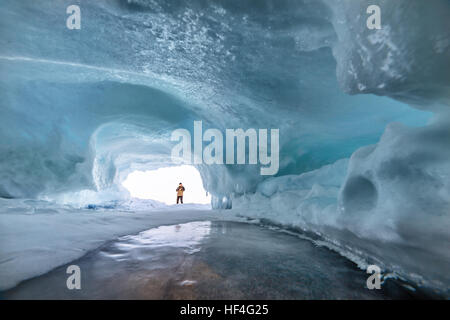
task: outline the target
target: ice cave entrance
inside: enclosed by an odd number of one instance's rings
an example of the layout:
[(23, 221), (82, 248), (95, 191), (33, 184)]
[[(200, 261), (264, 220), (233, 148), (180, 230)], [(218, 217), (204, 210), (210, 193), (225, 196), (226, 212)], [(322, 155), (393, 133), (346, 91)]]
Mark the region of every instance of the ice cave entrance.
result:
[(199, 172), (194, 166), (186, 165), (181, 166), (165, 167), (149, 171), (134, 171), (129, 174), (122, 184), (130, 193), (132, 197), (143, 199), (149, 199), (156, 200), (171, 205), (176, 203), (176, 188), (181, 181), (186, 189), (184, 196), (184, 203), (210, 204), (211, 200), (211, 196), (204, 189), (202, 180)]

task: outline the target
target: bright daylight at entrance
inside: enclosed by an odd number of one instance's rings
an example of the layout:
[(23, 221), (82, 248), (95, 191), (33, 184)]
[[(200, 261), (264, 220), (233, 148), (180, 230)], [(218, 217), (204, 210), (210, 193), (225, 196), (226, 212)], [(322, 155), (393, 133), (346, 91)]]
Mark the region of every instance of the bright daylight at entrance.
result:
[(199, 171), (193, 166), (184, 165), (182, 166), (167, 167), (151, 171), (135, 171), (129, 174), (125, 181), (122, 184), (130, 193), (132, 197), (143, 199), (149, 199), (159, 201), (169, 205), (176, 203), (176, 189), (181, 181), (187, 189), (185, 192), (184, 203), (211, 204), (211, 196), (204, 190), (203, 185)]

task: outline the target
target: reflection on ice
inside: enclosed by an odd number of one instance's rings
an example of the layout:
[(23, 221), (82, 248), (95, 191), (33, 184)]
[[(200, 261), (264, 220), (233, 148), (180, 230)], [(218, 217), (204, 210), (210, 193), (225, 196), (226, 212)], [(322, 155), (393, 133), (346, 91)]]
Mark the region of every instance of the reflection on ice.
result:
[(189, 254), (195, 253), (200, 250), (199, 245), (202, 240), (209, 235), (211, 226), (211, 221), (202, 221), (168, 226), (162, 226), (142, 232), (137, 235), (130, 235), (118, 238), (118, 241), (111, 245), (110, 250), (105, 250), (101, 252), (105, 257), (109, 257), (119, 261), (132, 258), (138, 260), (144, 260), (154, 254), (155, 249), (162, 248), (178, 248)]
[(409, 290), (395, 279), (390, 279), (383, 284), (382, 290), (367, 290), (366, 285), (367, 274), (356, 267), (353, 263), (334, 252), (291, 234), (253, 224), (227, 221), (205, 221), (158, 227), (137, 234), (122, 237), (71, 263), (79, 266), (81, 270), (81, 290), (68, 290), (66, 286), (66, 269), (68, 265), (58, 268), (43, 276), (26, 281), (15, 288), (4, 293), (4, 298), (11, 299), (35, 298), (105, 299), (371, 299), (408, 298), (420, 296), (422, 292)]

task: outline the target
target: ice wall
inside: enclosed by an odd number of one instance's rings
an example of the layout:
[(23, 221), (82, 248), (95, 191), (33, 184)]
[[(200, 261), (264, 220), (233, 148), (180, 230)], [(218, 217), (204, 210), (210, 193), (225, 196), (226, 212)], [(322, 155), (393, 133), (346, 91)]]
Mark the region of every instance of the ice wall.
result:
[[(375, 1), (364, 0), (355, 2), (350, 0), (342, 0), (334, 1), (324, 1), (332, 8), (333, 14), (332, 22), (338, 38), (333, 50), (337, 63), (337, 75), (341, 88), (350, 94), (361, 93), (373, 93), (379, 95), (388, 96), (405, 101), (419, 108), (437, 111), (441, 109), (442, 104), (449, 105), (449, 92), (448, 88), (450, 83), (449, 65), (450, 57), (450, 39), (449, 4), (447, 0), (425, 1)], [(364, 13), (365, 9), (374, 4), (380, 6), (382, 28), (378, 30), (370, 30), (365, 27), (367, 17)]]
[[(360, 0), (359, 6), (350, 1), (328, 1), (333, 13), (332, 22), (338, 38), (333, 50), (337, 63), (337, 76), (342, 89), (349, 93), (373, 93), (392, 97), (407, 102), (413, 107), (435, 112), (434, 120), (426, 127), (411, 128), (398, 123), (389, 124), (377, 145), (361, 148), (352, 155), (346, 180), (339, 196), (341, 209), (344, 214), (361, 221), (360, 228), (375, 230), (376, 218), (395, 229), (394, 233), (410, 238), (424, 230), (423, 220), (429, 221), (428, 226), (436, 227), (437, 237), (446, 236), (438, 224), (448, 225), (450, 211), (448, 177), (450, 168), (448, 148), (449, 144), (450, 68), (450, 7), (449, 1), (378, 1), (382, 15), (382, 30), (371, 30), (361, 27), (366, 17), (360, 14), (361, 7), (365, 8), (374, 3)], [(410, 226), (403, 228), (403, 223)], [(416, 223), (416, 228), (409, 228)]]
[[(423, 123), (427, 116), (396, 102), (371, 96), (349, 97), (341, 91), (335, 76), (336, 61), (329, 48), (338, 40), (333, 22), (333, 9), (318, 1), (262, 1), (257, 5), (235, 1), (216, 2), (112, 1), (82, 2), (82, 30), (68, 30), (65, 25), (67, 3), (48, 1), (37, 3), (4, 1), (1, 16), (0, 59), (2, 74), (0, 85), (3, 93), (1, 103), (2, 138), (0, 194), (4, 197), (35, 197), (87, 189), (100, 190), (120, 186), (120, 181), (133, 169), (150, 169), (170, 164), (170, 131), (178, 127), (192, 129), (193, 120), (203, 120), (205, 128), (279, 128), (281, 133), (281, 175), (308, 171), (348, 156), (358, 147), (376, 142), (387, 123), (397, 120), (414, 125)], [(253, 192), (261, 179), (256, 168), (249, 167), (208, 168), (204, 165), (201, 169), (207, 189), (221, 199), (234, 193)]]
[[(333, 13), (331, 20), (338, 39), (333, 47), (333, 53), (337, 63), (337, 76), (341, 88), (349, 94), (368, 93), (388, 96), (408, 103), (415, 108), (434, 112), (434, 117), (428, 125), (417, 128), (394, 122), (388, 125), (378, 143), (363, 147), (354, 152), (348, 161), (348, 168), (339, 167), (339, 163), (304, 175), (281, 177), (266, 181), (259, 185), (257, 193), (234, 200), (235, 208), (240, 214), (258, 217), (331, 236), (337, 251), (350, 255), (364, 266), (372, 259), (389, 270), (394, 270), (400, 275), (448, 291), (449, 279), (445, 271), (450, 264), (450, 189), (449, 185), (450, 161), (450, 120), (449, 116), (450, 72), (450, 3), (446, 1), (425, 2), (421, 1), (378, 1), (382, 14), (382, 29), (372, 31), (364, 27), (366, 17), (361, 10), (374, 3), (370, 1), (360, 1), (356, 6), (354, 1), (326, 1)], [(335, 168), (324, 182), (321, 178), (321, 171), (329, 172), (330, 168)], [(314, 184), (310, 183), (310, 173), (313, 177)]]

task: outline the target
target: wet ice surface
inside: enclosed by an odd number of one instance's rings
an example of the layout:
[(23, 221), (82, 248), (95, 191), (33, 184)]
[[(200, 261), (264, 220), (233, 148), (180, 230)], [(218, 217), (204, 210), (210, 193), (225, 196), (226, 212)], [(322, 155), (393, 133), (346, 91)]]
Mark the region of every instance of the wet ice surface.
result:
[[(366, 285), (367, 274), (358, 268), (351, 262), (336, 253), (295, 236), (257, 225), (239, 222), (211, 221), (198, 221), (149, 229), (136, 235), (128, 235), (111, 242), (79, 259), (39, 277), (24, 282), (17, 287), (3, 293), (3, 298), (10, 299), (191, 299), (375, 299), (420, 298), (422, 294), (408, 290), (393, 280), (388, 280), (381, 290), (367, 290)], [(68, 290), (66, 286), (66, 268), (74, 263), (81, 268), (81, 290)]]

